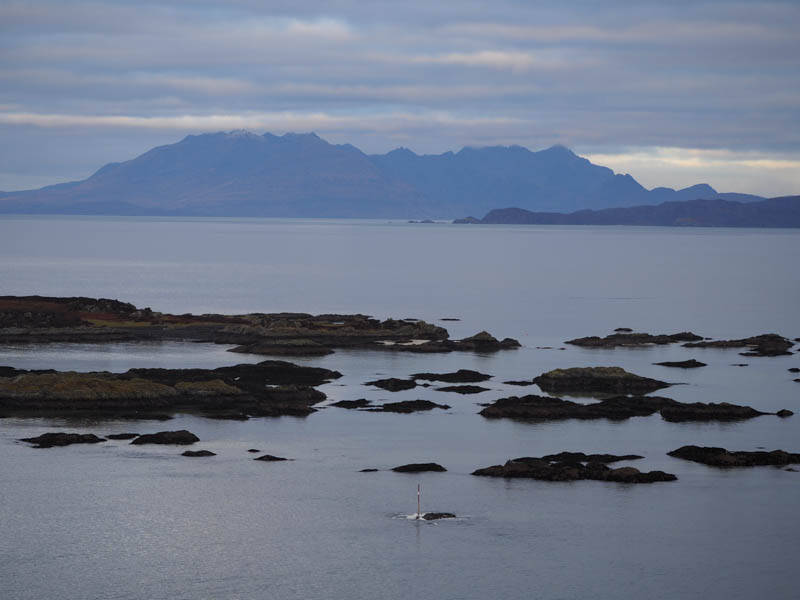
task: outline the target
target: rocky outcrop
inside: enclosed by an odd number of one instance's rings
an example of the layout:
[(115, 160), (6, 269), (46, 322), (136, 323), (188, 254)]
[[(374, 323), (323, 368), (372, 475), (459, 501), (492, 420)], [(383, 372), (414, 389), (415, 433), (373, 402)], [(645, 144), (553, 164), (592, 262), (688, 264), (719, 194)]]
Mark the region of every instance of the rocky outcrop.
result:
[(357, 400), (344, 400), (333, 403), (329, 406), (339, 407), (349, 409), (355, 409), (367, 407), (371, 405), (371, 401), (364, 399), (359, 399)]
[(691, 445), (687, 445), (672, 451), (667, 455), (716, 467), (743, 467), (773, 465), (784, 465), (800, 463), (800, 454), (786, 452), (782, 450), (768, 451), (731, 451), (718, 447), (702, 447)]
[(407, 414), (415, 412), (431, 410), (437, 408), (445, 410), (450, 409), (449, 405), (435, 403), (430, 401), (417, 399), (419, 400), (413, 400), (390, 403), (385, 403), (379, 407), (368, 409), (371, 412), (389, 412)]
[(652, 363), (655, 365), (660, 366), (688, 369), (697, 368), (707, 366), (707, 364), (693, 359), (683, 361), (668, 361), (656, 363)]
[(193, 451), (188, 450), (184, 452), (183, 451), (182, 456), (187, 457), (205, 457), (216, 456), (215, 453), (207, 450), (203, 450)]
[(630, 373), (619, 367), (584, 367), (580, 368), (557, 369), (547, 372), (533, 379), (533, 382), (546, 392), (564, 393), (601, 394), (646, 394), (673, 385), (668, 383)]
[(660, 412), (663, 419), (672, 422), (703, 421), (729, 421), (744, 420), (773, 413), (761, 412), (750, 407), (726, 403), (701, 403), (678, 403), (662, 408)]
[(600, 454), (586, 454), (582, 452), (566, 452), (561, 453), (546, 455), (539, 459), (531, 458), (515, 459), (518, 460), (542, 460), (550, 462), (582, 462), (580, 463), (595, 462), (609, 464), (615, 462), (641, 459), (645, 457), (631, 454), (626, 455)]
[(506, 338), (499, 340), (484, 330), (472, 336), (452, 342), (454, 349), (461, 350), (470, 350), (478, 352), (495, 352), (500, 350), (513, 349), (520, 347), (521, 345), (518, 341), (512, 338)]
[(642, 472), (633, 467), (610, 468), (600, 461), (592, 461), (588, 462), (569, 456), (559, 459), (565, 454), (569, 455), (573, 453), (562, 453), (562, 455), (552, 455), (545, 457), (523, 457), (511, 460), (502, 465), (498, 465), (476, 470), (472, 474), (478, 476), (509, 478), (526, 478), (547, 481), (567, 481), (586, 480), (609, 481), (621, 483), (650, 483), (676, 480), (677, 476), (661, 471)]
[(690, 342), (702, 340), (703, 338), (691, 332), (684, 332), (673, 334), (665, 334), (653, 335), (646, 333), (634, 333), (624, 328), (620, 328), (614, 333), (605, 337), (591, 336), (574, 339), (564, 342), (568, 344), (591, 348), (603, 348), (628, 347), (655, 345), (662, 345), (680, 342)]
[(598, 419), (622, 420), (638, 416), (649, 416), (665, 407), (677, 404), (670, 398), (645, 396), (636, 397), (620, 396), (589, 404), (582, 404), (557, 398), (534, 395), (527, 395), (522, 397), (514, 396), (500, 399), (486, 407), (478, 413), (487, 418), (507, 418), (524, 421), (546, 421), (572, 419), (579, 419), (583, 420)]
[(215, 418), (245, 419), (251, 416), (305, 416), (315, 411), (311, 406), (325, 399), (325, 394), (311, 387), (341, 376), (338, 372), (320, 368), (304, 367), (281, 361), (266, 361), (256, 364), (246, 364), (214, 369), (132, 369), (124, 373), (106, 373), (44, 372), (4, 369), (0, 375), (0, 411), (22, 415), (73, 415), (84, 414), (112, 418), (149, 418), (162, 415), (166, 411), (195, 413)]
[(422, 513), (421, 518), (426, 521), (456, 518), (455, 514), (447, 512), (425, 512), (427, 513)]
[(137, 445), (151, 444), (172, 445), (190, 445), (200, 441), (196, 435), (186, 430), (178, 430), (176, 431), (165, 431), (152, 434), (144, 434), (134, 439), (130, 444)]
[(371, 385), (392, 392), (404, 391), (417, 387), (417, 382), (410, 380), (395, 378), (386, 378), (388, 379), (383, 379), (366, 382), (365, 385)]
[(93, 434), (64, 433), (60, 432), (46, 433), (36, 437), (24, 438), (20, 440), (32, 444), (37, 448), (46, 448), (67, 446), (73, 444), (93, 444), (106, 441), (106, 440)]
[(792, 341), (777, 334), (764, 334), (747, 338), (730, 340), (708, 341), (693, 342), (684, 344), (684, 347), (693, 348), (749, 348), (748, 351), (740, 353), (743, 356), (754, 356), (769, 357), (793, 354), (789, 350), (794, 344)]
[(485, 381), (493, 376), (468, 369), (459, 369), (458, 371), (449, 373), (416, 373), (411, 375), (412, 380), (439, 381), (449, 383), (475, 383)]
[(479, 386), (471, 385), (457, 385), (455, 386), (447, 386), (443, 387), (435, 388), (435, 391), (456, 393), (464, 395), (481, 393), (485, 391), (489, 391), (489, 388)]
[(395, 467), (390, 470), (395, 472), (406, 473), (429, 472), (444, 472), (448, 470), (436, 463), (413, 463)]

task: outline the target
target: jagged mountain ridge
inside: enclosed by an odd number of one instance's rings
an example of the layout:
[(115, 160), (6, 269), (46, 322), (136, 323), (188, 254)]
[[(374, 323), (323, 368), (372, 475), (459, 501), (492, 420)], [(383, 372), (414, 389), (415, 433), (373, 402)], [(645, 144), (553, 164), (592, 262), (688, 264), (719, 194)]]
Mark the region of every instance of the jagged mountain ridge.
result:
[(648, 191), (632, 177), (592, 163), (560, 145), (534, 152), (520, 146), (472, 148), (435, 155), (419, 155), (401, 148), (382, 155), (367, 155), (351, 144), (333, 145), (313, 134), (262, 135), (241, 131), (186, 136), (179, 142), (154, 148), (130, 161), (107, 164), (85, 180), (20, 192), (0, 193), (0, 213), (109, 214), (212, 216), (409, 218), (449, 218), (467, 214), (484, 214), (496, 206), (513, 205), (536, 211), (568, 212), (578, 209), (652, 204), (663, 201), (723, 197), (705, 183), (678, 191), (663, 187)]

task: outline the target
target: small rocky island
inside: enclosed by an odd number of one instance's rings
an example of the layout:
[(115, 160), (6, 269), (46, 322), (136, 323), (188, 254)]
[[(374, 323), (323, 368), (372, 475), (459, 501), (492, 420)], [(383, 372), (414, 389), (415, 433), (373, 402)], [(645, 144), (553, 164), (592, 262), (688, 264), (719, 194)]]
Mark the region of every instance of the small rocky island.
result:
[(537, 384), (543, 391), (557, 393), (600, 394), (630, 394), (643, 395), (667, 387), (672, 384), (634, 374), (626, 371), (620, 367), (579, 367), (574, 368), (551, 370), (533, 379), (533, 383)]
[(800, 463), (800, 454), (786, 452), (782, 450), (768, 451), (731, 451), (718, 447), (704, 447), (688, 445), (669, 452), (670, 456), (703, 464), (716, 467), (746, 467), (772, 465), (777, 466)]

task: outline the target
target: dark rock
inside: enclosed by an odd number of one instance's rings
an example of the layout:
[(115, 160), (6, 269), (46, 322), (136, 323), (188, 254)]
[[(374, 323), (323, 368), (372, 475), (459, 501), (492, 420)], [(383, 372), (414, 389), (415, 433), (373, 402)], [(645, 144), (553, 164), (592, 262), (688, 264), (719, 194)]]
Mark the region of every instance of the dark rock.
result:
[(791, 410), (783, 409), (774, 414), (781, 418), (786, 418), (791, 416), (794, 414)]
[(335, 351), (312, 340), (296, 339), (291, 339), (281, 343), (265, 342), (259, 342), (238, 346), (230, 349), (229, 352), (253, 354), (279, 356), (292, 356), (299, 357), (322, 356), (331, 354)]
[(458, 318), (448, 318), (447, 317), (439, 319), (442, 321), (459, 321), (462, 319)]
[(191, 451), (188, 450), (184, 452), (183, 451), (182, 456), (191, 457), (201, 457), (216, 456), (216, 454), (212, 452), (207, 450)]
[(499, 350), (512, 349), (522, 346), (518, 341), (511, 338), (506, 338), (501, 341), (498, 340), (486, 331), (482, 331), (472, 336), (456, 341), (451, 342), (456, 350), (472, 350), (478, 352), (494, 352)]
[(486, 381), (493, 376), (475, 371), (466, 369), (459, 369), (458, 371), (449, 373), (420, 373), (412, 374), (411, 378), (420, 380), (433, 381), (440, 381), (450, 383), (472, 383)]
[(117, 440), (128, 440), (133, 439), (141, 435), (137, 433), (120, 433), (118, 434), (112, 434), (106, 435), (106, 439)]
[(731, 340), (707, 341), (692, 342), (683, 345), (684, 347), (699, 348), (750, 348), (750, 351), (739, 353), (744, 356), (760, 356), (764, 357), (785, 355), (792, 354), (788, 350), (794, 345), (790, 340), (777, 334), (763, 334), (747, 338)]
[(745, 367), (749, 365), (745, 363), (733, 363), (735, 364), (731, 364), (731, 366), (740, 367)]
[(800, 454), (789, 453), (782, 450), (777, 450), (769, 452), (763, 451), (731, 451), (718, 447), (703, 447), (688, 445), (672, 451), (667, 455), (716, 467), (736, 467), (772, 465), (785, 465), (795, 463), (800, 463)]
[(727, 421), (744, 420), (768, 414), (749, 407), (726, 403), (701, 403), (677, 403), (663, 408), (659, 411), (663, 419), (670, 422), (705, 421)]
[(455, 386), (448, 386), (436, 388), (436, 391), (445, 392), (453, 392), (461, 394), (475, 394), (480, 393), (485, 391), (489, 391), (489, 388), (485, 388), (480, 386), (470, 385), (457, 385)]
[(792, 373), (800, 373), (800, 368), (794, 367), (793, 368), (789, 368), (788, 371)]
[[(624, 467), (616, 469), (611, 469), (601, 462), (597, 461), (585, 463), (579, 460), (554, 460), (549, 457), (536, 458), (531, 456), (508, 461), (503, 465), (498, 465), (476, 470), (471, 474), (481, 476), (512, 478), (527, 478), (546, 481), (564, 481), (587, 480), (610, 481), (622, 483), (650, 483), (662, 481), (675, 481), (677, 476), (660, 471), (642, 472), (632, 467)], [(557, 457), (574, 453), (563, 453), (559, 455), (550, 455)]]
[(370, 412), (385, 412), (402, 413), (406, 414), (421, 411), (431, 410), (437, 408), (447, 410), (450, 406), (441, 404), (437, 404), (433, 402), (425, 400), (411, 400), (384, 404), (379, 407), (369, 409)]
[(107, 441), (93, 434), (64, 433), (58, 432), (53, 433), (46, 433), (36, 437), (24, 438), (20, 440), (29, 443), (34, 444), (36, 448), (40, 448), (61, 447), (73, 444), (92, 444)]
[(614, 330), (615, 332), (620, 333), (629, 333), (633, 332), (633, 329), (626, 327), (619, 327)]
[(792, 381), (800, 383), (800, 378), (796, 378), (798, 379), (795, 379)]
[(534, 382), (531, 380), (515, 380), (517, 381), (511, 380), (513, 381), (508, 381), (502, 382), (507, 385), (523, 386), (527, 386), (534, 385)]
[(253, 460), (259, 461), (270, 462), (283, 461), (287, 461), (288, 459), (267, 454), (256, 458)]
[(248, 453), (257, 453), (261, 451), (258, 449), (252, 448), (247, 450)]
[(412, 389), (418, 385), (414, 380), (407, 380), (396, 378), (387, 378), (368, 382), (364, 385), (372, 385), (391, 392), (402, 391)]
[(421, 517), (424, 520), (436, 520), (452, 518), (456, 518), (456, 515), (452, 513), (442, 512), (428, 512), (422, 514)]
[(364, 473), (371, 472), (378, 472), (379, 470), (375, 468), (366, 468), (359, 471), (360, 472)]
[(435, 463), (411, 463), (393, 468), (392, 471), (397, 472), (406, 473), (429, 472), (443, 472), (447, 470), (442, 466)]
[(612, 348), (626, 346), (664, 345), (679, 342), (701, 341), (703, 338), (691, 332), (684, 332), (666, 335), (668, 334), (653, 335), (645, 333), (638, 333), (618, 332), (602, 338), (595, 336), (590, 336), (566, 341), (565, 343), (582, 347), (597, 348)]
[(371, 401), (364, 399), (359, 399), (357, 400), (344, 400), (336, 402), (331, 404), (331, 406), (344, 408), (349, 409), (362, 408), (371, 405)]
[(551, 462), (573, 462), (596, 463), (601, 463), (606, 464), (626, 460), (631, 460), (642, 459), (644, 456), (636, 455), (588, 454), (580, 452), (560, 452), (562, 453), (548, 455), (541, 457), (541, 459), (522, 458), (514, 459), (518, 461), (539, 460), (543, 460)]
[(546, 392), (620, 394), (645, 394), (673, 385), (668, 383), (630, 373), (619, 367), (586, 367), (580, 368), (556, 369), (545, 373), (533, 379), (533, 382)]
[(621, 396), (611, 398), (590, 404), (582, 404), (557, 398), (534, 395), (528, 395), (521, 397), (501, 398), (480, 411), (481, 415), (487, 418), (507, 418), (525, 421), (545, 421), (571, 419), (580, 419), (584, 420), (604, 418), (614, 420), (621, 420), (636, 416), (649, 416), (665, 407), (677, 404), (674, 400), (662, 397), (640, 396), (635, 397)]
[(176, 431), (165, 431), (152, 434), (145, 434), (138, 437), (130, 443), (136, 445), (149, 444), (182, 445), (189, 445), (194, 443), (200, 441), (198, 437), (192, 433), (186, 430), (180, 430)]
[(229, 420), (244, 421), (249, 420), (249, 416), (243, 412), (233, 411), (229, 412), (224, 410), (217, 412), (207, 412), (202, 415), (206, 418), (221, 420)]
[(799, 472), (795, 469), (790, 467), (786, 467), (788, 468), (783, 469), (784, 471), (791, 472)]
[(683, 368), (685, 369), (696, 368), (707, 366), (707, 364), (701, 362), (694, 359), (682, 361), (668, 361), (656, 363), (653, 363), (654, 365), (670, 367)]

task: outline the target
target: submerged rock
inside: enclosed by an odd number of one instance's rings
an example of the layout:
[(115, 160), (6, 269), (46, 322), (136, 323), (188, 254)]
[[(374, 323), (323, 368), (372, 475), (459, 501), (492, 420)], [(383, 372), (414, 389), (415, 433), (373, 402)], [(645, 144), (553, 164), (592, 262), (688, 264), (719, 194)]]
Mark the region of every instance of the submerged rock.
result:
[(774, 414), (781, 418), (786, 418), (791, 416), (794, 414), (791, 410), (783, 409)]
[(278, 356), (296, 356), (300, 357), (317, 356), (321, 356), (332, 354), (334, 350), (312, 340), (306, 339), (290, 339), (285, 341), (271, 342), (256, 342), (235, 347), (229, 350), (230, 352)]
[(773, 465), (786, 465), (800, 462), (800, 454), (786, 452), (782, 450), (766, 451), (731, 451), (718, 447), (702, 447), (691, 445), (687, 445), (672, 451), (667, 455), (716, 467), (743, 467)]
[(379, 470), (375, 468), (364, 468), (366, 469), (362, 469), (358, 472), (366, 473), (371, 472), (378, 472)]
[(532, 380), (512, 380), (510, 381), (504, 381), (503, 383), (507, 385), (522, 386), (530, 386), (535, 384)]
[(395, 467), (390, 470), (395, 472), (408, 473), (427, 472), (444, 472), (448, 470), (441, 465), (434, 463), (413, 463)]
[(355, 400), (344, 400), (336, 402), (331, 404), (331, 406), (344, 408), (349, 409), (353, 409), (366, 407), (371, 405), (371, 401), (364, 399), (359, 399)]
[(188, 450), (184, 452), (183, 451), (182, 456), (189, 457), (201, 457), (216, 456), (216, 454), (210, 451), (206, 450), (192, 451)]
[(36, 448), (40, 448), (61, 447), (73, 444), (92, 444), (107, 441), (93, 434), (66, 433), (58, 432), (52, 432), (46, 433), (36, 437), (24, 438), (20, 440), (29, 443), (34, 444)]
[(176, 445), (190, 445), (201, 440), (196, 435), (186, 430), (179, 430), (175, 431), (165, 431), (152, 434), (145, 434), (138, 437), (130, 443), (136, 445), (151, 444)]
[(545, 373), (533, 379), (533, 382), (546, 392), (580, 393), (621, 394), (646, 394), (673, 385), (665, 382), (633, 374), (619, 367), (577, 367), (579, 368), (556, 369)]
[[(622, 483), (648, 483), (677, 480), (677, 476), (661, 471), (642, 472), (633, 467), (610, 468), (600, 461), (586, 461), (573, 458), (573, 454), (586, 457), (580, 453), (563, 453), (539, 458), (533, 457), (523, 457), (507, 461), (504, 465), (496, 465), (474, 471), (472, 475), (481, 476), (511, 478), (527, 478), (546, 481), (564, 481), (587, 480), (610, 481)], [(602, 457), (621, 458), (610, 455), (597, 455)], [(564, 461), (556, 458), (566, 456)]]
[(655, 365), (668, 367), (683, 368), (685, 369), (696, 368), (707, 366), (707, 364), (693, 359), (683, 361), (668, 361), (656, 363), (652, 363)]
[(468, 369), (459, 369), (458, 371), (449, 373), (418, 373), (410, 375), (412, 379), (431, 381), (440, 381), (450, 383), (472, 383), (486, 381), (493, 376)]
[(773, 413), (761, 412), (750, 407), (726, 403), (678, 403), (662, 408), (660, 412), (663, 419), (672, 422), (701, 421), (727, 421), (744, 420)]
[(396, 378), (389, 378), (377, 380), (367, 382), (365, 385), (371, 385), (392, 392), (402, 391), (415, 388), (417, 385), (416, 381)]
[(436, 388), (435, 391), (446, 392), (451, 392), (458, 393), (463, 395), (468, 394), (475, 394), (480, 393), (485, 391), (489, 391), (489, 388), (479, 386), (471, 385), (458, 385), (454, 386), (448, 386)]
[(692, 342), (684, 344), (684, 347), (695, 348), (750, 348), (750, 350), (740, 353), (743, 356), (759, 356), (766, 357), (786, 355), (792, 354), (788, 351), (794, 344), (788, 339), (775, 333), (771, 334), (764, 334), (748, 338), (729, 340), (707, 341)]
[(426, 513), (422, 513), (421, 518), (424, 520), (438, 520), (443, 519), (456, 518), (456, 514), (445, 512), (428, 512)]

